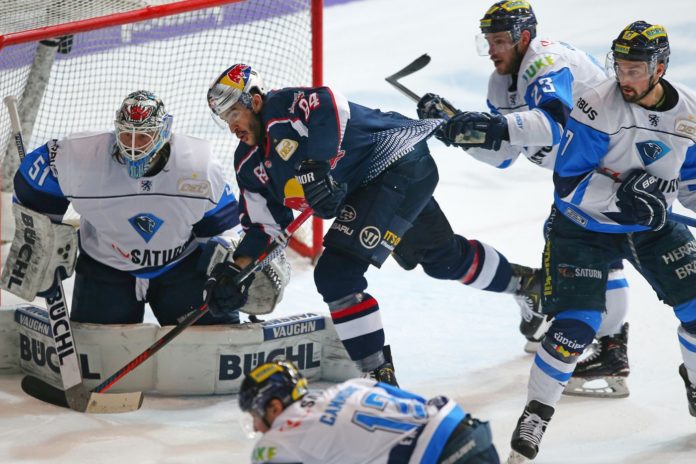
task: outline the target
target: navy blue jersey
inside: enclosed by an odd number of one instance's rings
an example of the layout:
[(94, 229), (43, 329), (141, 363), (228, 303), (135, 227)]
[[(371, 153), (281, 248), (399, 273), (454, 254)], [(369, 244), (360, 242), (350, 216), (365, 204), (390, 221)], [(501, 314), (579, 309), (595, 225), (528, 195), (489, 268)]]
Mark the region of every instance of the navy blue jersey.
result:
[(246, 235), (236, 252), (237, 256), (257, 257), (270, 240), (293, 220), (292, 209), (303, 209), (307, 207), (302, 188), (295, 178), (295, 168), (302, 160), (319, 160), (330, 161), (334, 180), (347, 183), (349, 193), (370, 182), (394, 162), (413, 149), (414, 145), (426, 138), (441, 124), (441, 120), (414, 120), (394, 112), (384, 112), (349, 102), (341, 95), (326, 87), (310, 88), (287, 88), (269, 92), (265, 97), (260, 116), (265, 133), (260, 145), (250, 146), (241, 142), (235, 153), (235, 167), (240, 193), (241, 219)]

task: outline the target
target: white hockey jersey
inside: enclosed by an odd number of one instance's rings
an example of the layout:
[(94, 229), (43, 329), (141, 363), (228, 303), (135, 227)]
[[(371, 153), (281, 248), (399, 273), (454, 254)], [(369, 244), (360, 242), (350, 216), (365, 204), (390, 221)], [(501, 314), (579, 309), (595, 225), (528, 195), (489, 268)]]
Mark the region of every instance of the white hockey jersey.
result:
[(683, 204), (696, 212), (696, 94), (683, 86), (662, 81), (665, 86), (672, 86), (679, 95), (675, 107), (665, 111), (649, 110), (637, 104), (625, 102), (615, 80), (609, 80), (579, 98), (572, 112), (561, 143), (554, 171), (555, 204), (564, 215), (584, 228), (600, 232), (621, 233), (647, 230), (645, 226), (633, 224), (618, 224), (604, 213), (618, 213), (616, 193), (622, 181), (631, 170), (642, 169), (659, 178), (658, 184), (669, 206), (678, 197)]
[(80, 248), (99, 262), (142, 278), (151, 278), (161, 274), (192, 252), (198, 244), (198, 239), (219, 235), (239, 224), (237, 201), (218, 164), (214, 161), (208, 141), (175, 133), (170, 140), (170, 155), (166, 166), (154, 176), (135, 179), (129, 177), (126, 167), (114, 157), (115, 136), (113, 132), (90, 132), (71, 135), (59, 141), (54, 139), (26, 156), (15, 179), (16, 199), (26, 206), (59, 219), (70, 201), (80, 216)]
[(437, 461), (452, 431), (467, 414), (452, 400), (427, 402), (422, 398), (399, 389), (367, 379), (353, 379), (318, 392), (311, 392), (301, 400), (292, 404), (277, 417), (271, 427), (258, 442), (252, 454), (252, 463), (269, 463), (338, 464), (357, 463), (433, 463)]
[(531, 43), (521, 62), (519, 75), (501, 75), (494, 71), (489, 79), (487, 103), (491, 112), (506, 115), (511, 142), (504, 141), (500, 149), (496, 151), (475, 148), (467, 149), (468, 153), (479, 160), (500, 168), (505, 168), (511, 165), (522, 152), (532, 162), (548, 169), (553, 169), (556, 154), (563, 128), (559, 120), (565, 119), (578, 96), (607, 79), (605, 71), (592, 56), (565, 43), (536, 38)]

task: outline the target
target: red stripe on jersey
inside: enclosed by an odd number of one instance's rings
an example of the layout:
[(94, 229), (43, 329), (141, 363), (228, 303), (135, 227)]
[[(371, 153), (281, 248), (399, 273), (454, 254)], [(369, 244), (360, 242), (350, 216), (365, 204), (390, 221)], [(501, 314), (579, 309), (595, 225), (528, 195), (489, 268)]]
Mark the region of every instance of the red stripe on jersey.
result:
[(472, 262), (468, 271), (460, 280), (463, 284), (470, 284), (474, 279), (477, 273), (479, 266), (479, 247), (477, 242), (472, 240), (468, 242), (474, 249), (474, 256)]
[(331, 315), (332, 319), (338, 319), (358, 313), (364, 311), (373, 307), (377, 305), (377, 301), (371, 297), (368, 299), (354, 305), (346, 308), (339, 311), (332, 312)]

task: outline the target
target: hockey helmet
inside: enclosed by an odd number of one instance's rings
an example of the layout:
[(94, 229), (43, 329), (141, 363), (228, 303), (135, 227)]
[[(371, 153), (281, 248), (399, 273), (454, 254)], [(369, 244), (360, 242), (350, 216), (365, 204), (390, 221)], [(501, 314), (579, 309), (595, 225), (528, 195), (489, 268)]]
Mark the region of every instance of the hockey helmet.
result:
[(156, 154), (168, 141), (171, 135), (172, 116), (166, 112), (163, 102), (156, 95), (146, 90), (139, 90), (128, 95), (123, 101), (114, 121), (115, 127), (116, 142), (120, 153), (125, 160), (128, 170), (129, 176), (136, 179), (141, 177), (148, 171)]
[(496, 3), (487, 10), (480, 22), (480, 29), (483, 34), (490, 33), (509, 31), (514, 44), (519, 41), (523, 30), (528, 30), (532, 38), (536, 37), (536, 29), (537, 21), (531, 5), (529, 2), (521, 0), (504, 0)]
[(655, 66), (659, 63), (665, 63), (665, 71), (669, 60), (670, 50), (668, 38), (666, 30), (663, 26), (657, 25), (652, 25), (644, 21), (636, 21), (627, 26), (612, 43), (612, 55), (614, 66), (616, 66), (616, 60), (639, 61), (647, 62), (650, 75), (654, 72)]
[(262, 364), (250, 372), (242, 382), (239, 394), (239, 404), (242, 411), (252, 413), (260, 417), (265, 417), (265, 409), (269, 401), (275, 398), (279, 399), (286, 407), (303, 397), (308, 392), (307, 381), (290, 361), (282, 360)]
[(265, 89), (263, 81), (260, 75), (256, 70), (245, 64), (235, 64), (224, 71), (221, 75), (216, 78), (210, 86), (207, 95), (208, 105), (213, 113), (224, 120), (227, 113), (235, 103), (240, 102), (244, 104), (247, 108), (251, 108), (251, 103), (252, 91), (265, 96)]

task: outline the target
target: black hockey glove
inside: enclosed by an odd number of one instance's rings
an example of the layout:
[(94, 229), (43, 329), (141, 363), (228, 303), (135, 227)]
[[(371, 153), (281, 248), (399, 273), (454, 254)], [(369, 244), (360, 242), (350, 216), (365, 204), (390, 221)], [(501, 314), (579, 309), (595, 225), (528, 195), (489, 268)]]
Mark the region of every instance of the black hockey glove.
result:
[(241, 270), (240, 266), (228, 261), (215, 264), (210, 277), (205, 284), (203, 296), (205, 301), (207, 301), (210, 313), (214, 316), (220, 317), (228, 314), (243, 307), (247, 302), (249, 289), (254, 279), (254, 273), (250, 275), (240, 283), (236, 283), (235, 279)]
[(631, 172), (622, 182), (617, 193), (617, 205), (622, 212), (606, 214), (620, 224), (639, 224), (649, 227), (654, 230), (659, 230), (665, 225), (667, 214), (667, 205), (664, 195), (658, 188), (658, 178), (640, 169)]
[(340, 210), (344, 199), (347, 193), (347, 184), (336, 182), (331, 175), (330, 170), (330, 163), (326, 161), (305, 160), (295, 167), (295, 176), (298, 182), (302, 185), (305, 198), (309, 205), (313, 210), (315, 215), (324, 219), (328, 219), (336, 216)]
[(431, 119), (433, 118), (446, 119), (460, 112), (450, 102), (436, 94), (428, 93), (421, 98), (417, 104), (417, 112), (419, 119)]
[(491, 150), (499, 150), (503, 140), (509, 140), (509, 133), (506, 119), (501, 115), (495, 115), (487, 113), (473, 112), (462, 112), (452, 117), (446, 124), (443, 129), (444, 137), (449, 143), (464, 148), (476, 147)]

